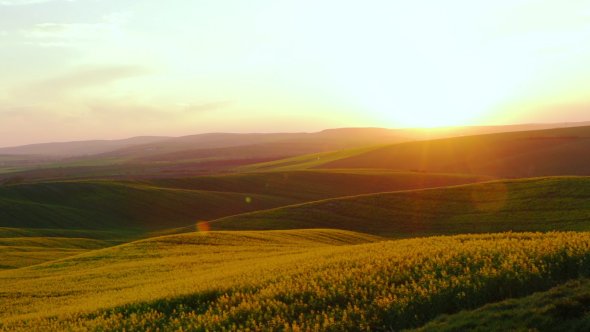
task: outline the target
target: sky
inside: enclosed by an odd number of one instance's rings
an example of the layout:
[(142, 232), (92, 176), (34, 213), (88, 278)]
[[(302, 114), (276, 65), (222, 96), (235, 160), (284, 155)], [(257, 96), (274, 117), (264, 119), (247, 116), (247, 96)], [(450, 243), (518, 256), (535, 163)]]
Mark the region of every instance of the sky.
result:
[(0, 147), (45, 142), (97, 139), (116, 139), (146, 135), (178, 136), (211, 132), (309, 132), (342, 127), (380, 127), (391, 128), (589, 121), (590, 109), (590, 0), (412, 0), (356, 1), (338, 0), (167, 0), (0, 0)]

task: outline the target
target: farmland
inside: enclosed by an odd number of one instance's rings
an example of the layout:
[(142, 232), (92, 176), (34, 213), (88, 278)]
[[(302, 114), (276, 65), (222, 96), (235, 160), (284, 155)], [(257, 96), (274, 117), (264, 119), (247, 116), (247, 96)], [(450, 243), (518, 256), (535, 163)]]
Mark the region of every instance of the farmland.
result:
[(280, 1), (0, 0), (0, 332), (590, 332), (590, 0), (422, 1)]
[[(103, 156), (93, 160), (72, 160), (66, 169), (88, 170), (89, 180), (41, 180), (0, 186), (0, 331), (403, 331), (461, 331), (469, 328), (558, 330), (566, 327), (581, 330), (587, 325), (585, 296), (590, 278), (590, 177), (577, 176), (579, 168), (563, 168), (557, 164), (586, 143), (585, 138), (557, 138), (544, 132), (509, 134), (516, 141), (511, 158), (505, 153), (498, 165), (528, 149), (530, 154), (546, 153), (544, 166), (569, 175), (507, 179), (507, 173), (448, 168), (443, 155), (449, 151), (438, 145), (467, 139), (471, 150), (494, 146), (504, 134), (366, 147), (308, 155), (236, 167), (231, 173), (195, 176), (152, 176), (133, 179), (96, 179), (96, 171), (125, 167), (129, 172), (149, 165), (111, 165), (115, 157)], [(427, 168), (449, 171), (435, 174), (414, 165), (412, 159), (394, 151), (429, 146), (443, 157), (438, 169), (431, 157)], [(179, 173), (205, 165), (233, 168), (232, 159), (184, 164), (150, 161)], [(583, 135), (586, 129), (570, 129), (569, 133)], [(172, 151), (166, 158), (190, 155)], [(508, 318), (501, 326), (495, 323), (499, 316)], [(367, 164), (358, 164), (355, 160), (373, 160)], [(149, 153), (140, 158), (160, 158)], [(556, 150), (562, 158), (554, 160)]]
[(210, 222), (212, 229), (219, 230), (255, 230), (313, 228), (326, 228), (343, 229), (396, 238), (423, 236), (514, 231), (590, 230), (590, 203), (587, 198), (590, 194), (590, 179), (586, 177), (550, 177), (529, 179), (496, 181), (483, 183), (431, 189), (402, 191), (355, 196), (324, 200), (223, 218)]
[[(389, 171), (311, 171), (224, 175), (165, 179), (115, 181), (99, 180), (54, 182), (15, 185), (0, 187), (0, 248), (3, 258), (0, 269), (23, 267), (82, 253), (92, 249), (110, 246), (154, 235), (178, 232), (177, 228), (194, 231), (196, 222), (216, 219), (232, 215), (323, 199), (357, 194), (475, 182), (488, 179), (484, 177), (456, 175), (423, 174)], [(72, 248), (71, 241), (93, 241), (94, 247), (82, 246)]]
[(225, 216), (328, 198), (367, 193), (477, 182), (487, 178), (483, 177), (458, 175), (419, 174), (387, 171), (342, 171), (324, 172), (309, 171), (265, 174), (242, 174), (173, 179), (114, 181), (73, 181), (24, 184), (0, 187), (0, 227), (25, 228), (104, 230), (117, 229), (145, 231), (185, 226), (199, 221), (217, 219)]
[(89, 330), (164, 331), (247, 330), (328, 331), (415, 328), (440, 315), (476, 308), (487, 303), (546, 290), (563, 282), (590, 274), (590, 237), (588, 233), (533, 233), (459, 236), (389, 241), (349, 232), (326, 230), (247, 232), (212, 232), (206, 235), (186, 234), (149, 239), (32, 267), (0, 272), (4, 331)]

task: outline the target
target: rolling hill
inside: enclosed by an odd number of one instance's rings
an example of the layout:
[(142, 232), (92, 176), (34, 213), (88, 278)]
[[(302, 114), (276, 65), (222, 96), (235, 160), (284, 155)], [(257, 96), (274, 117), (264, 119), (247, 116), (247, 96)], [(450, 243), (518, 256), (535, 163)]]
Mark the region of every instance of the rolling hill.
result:
[(390, 241), (364, 234), (332, 230), (295, 230), (256, 232), (210, 232), (206, 234), (186, 234), (153, 238), (91, 252), (35, 266), (0, 272), (0, 328), (7, 331), (147, 331), (250, 331), (254, 330), (319, 331), (399, 330), (419, 327), (439, 316), (477, 308), (489, 303), (516, 297), (523, 297), (590, 274), (587, 261), (590, 256), (590, 241), (587, 233), (571, 232), (469, 235)]
[(255, 230), (321, 228), (342, 229), (395, 238), (405, 238), (422, 236), (515, 231), (590, 230), (590, 177), (549, 177), (528, 179), (497, 181), (450, 187), (372, 194), (324, 200), (228, 217), (209, 222), (212, 230)]
[(216, 219), (231, 215), (328, 198), (367, 193), (478, 182), (487, 179), (482, 177), (455, 175), (422, 174), (388, 171), (379, 172), (357, 170), (353, 171), (311, 171), (256, 174), (241, 174), (168, 179), (114, 181), (71, 181), (13, 185), (0, 187), (0, 227), (21, 228), (95, 230), (99, 231), (124, 230), (140, 232), (192, 225), (199, 221)]
[(259, 164), (249, 165), (236, 169), (240, 171), (271, 171), (281, 169), (320, 169), (359, 168), (416, 170), (439, 173), (479, 174), (503, 178), (514, 178), (565, 175), (590, 175), (590, 127), (565, 128), (458, 137), (371, 147), (298, 157)]
[(63, 142), (43, 143), (12, 147), (8, 147), (0, 148), (0, 155), (60, 155), (64, 156), (81, 155), (91, 155), (142, 144), (148, 144), (168, 139), (168, 137), (150, 136), (141, 136), (126, 139), (116, 140), (93, 140), (83, 141)]
[(581, 332), (588, 331), (590, 326), (590, 317), (587, 313), (590, 309), (590, 279), (583, 278), (578, 280), (574, 280), (544, 292), (539, 292), (524, 298), (516, 299), (510, 299), (496, 303), (490, 304), (478, 309), (461, 312), (453, 315), (442, 315), (433, 321), (420, 328), (411, 331), (414, 332), (457, 332), (473, 330), (484, 331), (546, 331)]
[[(420, 140), (427, 140), (462, 136), (544, 129), (562, 127), (562, 124), (525, 124), (525, 125), (449, 127), (427, 129), (423, 128), (390, 129), (378, 128), (345, 128), (329, 129), (313, 133), (280, 133), (258, 134), (239, 134), (217, 133), (193, 135), (167, 139), (167, 140), (125, 148), (103, 154), (99, 157), (119, 157), (141, 161), (172, 161), (205, 158), (249, 158), (294, 156), (347, 149)], [(576, 123), (578, 127), (589, 123)]]

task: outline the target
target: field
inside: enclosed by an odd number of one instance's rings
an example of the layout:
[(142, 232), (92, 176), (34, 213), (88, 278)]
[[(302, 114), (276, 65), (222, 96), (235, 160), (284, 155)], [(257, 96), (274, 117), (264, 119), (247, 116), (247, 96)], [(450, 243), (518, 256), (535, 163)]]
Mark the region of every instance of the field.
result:
[[(0, 248), (3, 258), (0, 268), (17, 268), (78, 254), (97, 247), (72, 247), (71, 241), (100, 241), (102, 248), (148, 236), (177, 232), (176, 228), (183, 227), (182, 231), (194, 231), (198, 222), (239, 214), (328, 198), (375, 192), (440, 186), (481, 181), (487, 178), (482, 177), (451, 175), (423, 174), (389, 171), (307, 171), (225, 175), (162, 179), (115, 181), (100, 180), (55, 182), (13, 185), (0, 187)], [(36, 243), (31, 242), (31, 238), (38, 238)]]
[(228, 217), (210, 222), (213, 230), (255, 230), (317, 228), (327, 228), (342, 229), (396, 238), (404, 238), (422, 236), (515, 231), (590, 230), (590, 177), (551, 177), (530, 179), (497, 181), (441, 188), (372, 194), (324, 200)]
[(225, 216), (328, 198), (366, 193), (474, 182), (481, 181), (483, 177), (431, 174), (427, 175), (398, 172), (345, 171), (325, 172), (287, 172), (267, 174), (241, 174), (172, 179), (113, 181), (100, 180), (55, 182), (16, 185), (0, 187), (0, 227), (62, 229), (86, 229), (101, 230), (120, 229), (146, 231), (185, 226), (199, 221), (217, 219)]
[[(170, 145), (161, 141), (162, 151), (145, 150), (145, 146), (124, 148), (128, 158), (144, 158), (144, 164), (117, 164), (118, 156), (107, 154), (56, 163), (43, 159), (47, 169), (33, 165), (31, 160), (4, 158), (6, 163), (19, 162), (28, 171), (1, 176), (29, 175), (27, 180), (0, 184), (0, 331), (486, 331), (586, 331), (590, 324), (590, 177), (583, 175), (590, 127), (528, 131), (354, 148), (282, 159), (228, 159), (206, 156), (221, 151), (227, 155), (241, 149), (213, 139), (213, 149), (174, 150), (192, 142), (190, 137)], [(209, 171), (231, 173), (184, 177), (180, 175)], [(281, 135), (281, 144), (261, 138), (266, 146), (292, 144)], [(241, 153), (257, 153), (258, 146), (243, 147)], [(535, 165), (528, 174), (521, 169), (530, 162)], [(527, 177), (532, 174), (553, 175), (544, 177)], [(88, 179), (64, 180), (74, 176)]]
[(52, 331), (70, 330), (81, 331), (123, 330), (128, 331), (241, 331), (252, 330), (325, 331), (400, 329), (418, 327), (438, 316), (475, 308), (490, 302), (546, 290), (563, 282), (590, 274), (590, 233), (534, 233), (460, 236), (390, 241), (355, 233), (330, 230), (298, 230), (294, 231), (238, 232), (211, 232), (207, 234), (184, 234), (149, 239), (32, 267), (0, 272), (1, 318), (3, 330)]

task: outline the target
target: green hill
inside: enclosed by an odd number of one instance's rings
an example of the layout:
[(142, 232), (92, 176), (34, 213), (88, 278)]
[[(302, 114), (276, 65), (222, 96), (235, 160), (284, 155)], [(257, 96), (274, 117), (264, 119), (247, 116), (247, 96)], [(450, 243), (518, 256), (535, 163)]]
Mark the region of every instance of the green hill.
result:
[(590, 177), (550, 177), (542, 178), (498, 181), (450, 187), (374, 194), (325, 200), (228, 217), (210, 222), (213, 230), (256, 230), (279, 229), (322, 228), (342, 229), (397, 238), (433, 235), (517, 231), (590, 230)]
[(0, 187), (0, 227), (35, 229), (70, 229), (107, 231), (112, 230), (149, 231), (192, 225), (199, 221), (216, 219), (227, 216), (328, 198), (366, 193), (474, 182), (484, 180), (480, 177), (458, 175), (418, 174), (388, 171), (387, 172), (358, 171), (330, 171), (324, 172), (312, 171), (259, 174), (242, 174), (169, 179), (114, 181), (77, 181), (14, 185)]

